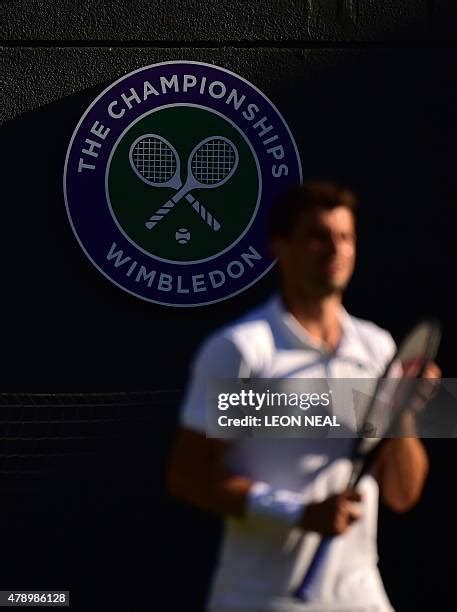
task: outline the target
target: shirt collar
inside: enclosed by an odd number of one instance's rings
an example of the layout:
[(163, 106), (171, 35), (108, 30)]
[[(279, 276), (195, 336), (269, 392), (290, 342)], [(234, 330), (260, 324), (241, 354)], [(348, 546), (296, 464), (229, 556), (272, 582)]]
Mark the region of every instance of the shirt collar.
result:
[(342, 334), (339, 342), (334, 352), (330, 354), (326, 347), (313, 337), (284, 306), (281, 296), (278, 294), (273, 297), (272, 302), (273, 314), (282, 331), (284, 332), (294, 348), (300, 349), (313, 350), (328, 358), (339, 358), (356, 363), (361, 366), (371, 361), (371, 357), (357, 329), (353, 319), (342, 305), (340, 309), (340, 318), (342, 329)]

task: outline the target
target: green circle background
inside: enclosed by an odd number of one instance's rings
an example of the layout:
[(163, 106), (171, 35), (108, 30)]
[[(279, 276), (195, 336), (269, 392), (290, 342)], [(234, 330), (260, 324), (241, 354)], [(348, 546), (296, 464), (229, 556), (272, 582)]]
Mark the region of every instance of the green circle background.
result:
[[(231, 245), (242, 233), (251, 220), (257, 201), (259, 186), (257, 166), (250, 148), (238, 130), (222, 117), (204, 109), (188, 106), (165, 107), (144, 117), (130, 128), (118, 144), (109, 166), (108, 191), (112, 210), (119, 224), (130, 239), (145, 251), (160, 258), (183, 262), (204, 259), (216, 255)], [(187, 177), (187, 164), (190, 153), (199, 142), (211, 136), (225, 136), (235, 144), (239, 154), (239, 164), (234, 174), (223, 186), (209, 189), (194, 189), (191, 193), (222, 225), (218, 231), (213, 231), (184, 198), (150, 231), (144, 226), (148, 218), (176, 192), (175, 189), (149, 186), (138, 177), (130, 165), (129, 154), (132, 143), (143, 134), (157, 134), (168, 140), (177, 151), (181, 161), (180, 173), (183, 185)], [(180, 245), (174, 237), (180, 228), (187, 228), (192, 238), (186, 245)]]

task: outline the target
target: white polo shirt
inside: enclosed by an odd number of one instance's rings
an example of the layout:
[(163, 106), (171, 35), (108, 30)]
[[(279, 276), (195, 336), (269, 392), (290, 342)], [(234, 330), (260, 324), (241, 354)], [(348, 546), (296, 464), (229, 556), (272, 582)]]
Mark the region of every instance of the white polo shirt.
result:
[[(210, 596), (209, 609), (213, 612), (257, 612), (270, 610), (280, 612), (391, 612), (392, 608), (385, 593), (377, 567), (376, 539), (377, 535), (378, 489), (376, 481), (369, 474), (361, 479), (359, 489), (363, 497), (363, 518), (353, 524), (346, 533), (332, 540), (332, 554), (328, 555), (325, 577), (311, 605), (298, 602), (289, 596), (305, 573), (319, 541), (317, 534), (284, 525), (246, 517), (241, 519), (226, 517), (224, 538)], [(395, 344), (390, 334), (373, 323), (352, 317), (341, 307), (342, 338), (332, 355), (314, 339), (283, 306), (280, 297), (274, 296), (268, 302), (214, 334), (204, 343), (193, 365), (190, 382), (181, 415), (181, 426), (202, 433), (206, 432), (206, 411), (207, 381), (212, 378), (374, 378), (381, 375), (395, 350)], [(350, 463), (347, 458), (351, 443), (350, 439), (338, 438), (274, 439), (250, 438), (234, 442), (228, 458), (229, 467), (234, 473), (245, 474), (254, 480), (266, 482), (275, 487), (303, 494), (306, 501), (318, 502), (345, 488), (350, 472)]]

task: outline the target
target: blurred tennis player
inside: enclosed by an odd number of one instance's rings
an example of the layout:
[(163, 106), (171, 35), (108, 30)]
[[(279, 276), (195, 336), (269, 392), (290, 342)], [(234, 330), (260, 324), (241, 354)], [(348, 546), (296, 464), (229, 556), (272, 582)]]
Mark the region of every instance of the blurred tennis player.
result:
[[(269, 223), (271, 247), (277, 259), (281, 281), (279, 294), (246, 316), (212, 335), (203, 345), (195, 361), (181, 416), (181, 427), (171, 459), (168, 480), (172, 495), (225, 517), (225, 531), (219, 562), (213, 581), (208, 607), (211, 612), (263, 611), (302, 612), (388, 612), (392, 610), (378, 571), (376, 551), (378, 496), (394, 511), (405, 512), (419, 501), (428, 469), (427, 454), (412, 428), (402, 437), (385, 441), (370, 472), (363, 477), (355, 490), (346, 490), (348, 475), (348, 440), (333, 438), (283, 439), (253, 438), (229, 442), (206, 437), (206, 387), (209, 378), (379, 378), (396, 350), (391, 335), (373, 323), (353, 317), (342, 307), (343, 294), (353, 273), (356, 254), (356, 197), (351, 191), (332, 182), (310, 181), (290, 192), (274, 205)], [(299, 601), (294, 595), (322, 536), (336, 535), (323, 576), (310, 602)], [(440, 378), (440, 369), (431, 362), (424, 374), (429, 378)]]

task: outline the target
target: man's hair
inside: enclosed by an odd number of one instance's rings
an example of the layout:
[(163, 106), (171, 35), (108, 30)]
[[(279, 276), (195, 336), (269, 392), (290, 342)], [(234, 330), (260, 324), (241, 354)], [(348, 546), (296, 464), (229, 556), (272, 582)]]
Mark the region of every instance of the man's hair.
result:
[(355, 219), (358, 206), (358, 199), (353, 191), (333, 181), (315, 180), (308, 180), (277, 198), (274, 202), (269, 216), (268, 233), (270, 238), (279, 236), (284, 237), (288, 236), (302, 214), (312, 209), (319, 208), (330, 210), (340, 206), (344, 206), (351, 210)]

